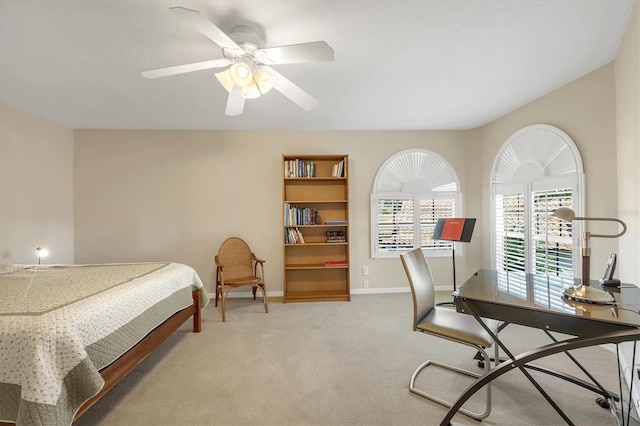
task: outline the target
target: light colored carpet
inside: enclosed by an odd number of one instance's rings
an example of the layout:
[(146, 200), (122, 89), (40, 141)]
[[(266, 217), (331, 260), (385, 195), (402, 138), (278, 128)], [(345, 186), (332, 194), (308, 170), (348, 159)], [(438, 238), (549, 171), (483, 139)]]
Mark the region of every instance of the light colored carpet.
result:
[[(471, 348), (411, 331), (412, 305), (410, 293), (373, 295), (354, 295), (351, 302), (301, 303), (295, 304), (269, 303), (270, 313), (265, 315), (261, 302), (245, 299), (230, 299), (226, 323), (222, 323), (220, 312), (212, 303), (204, 309), (202, 333), (191, 333), (189, 321), (79, 420), (77, 426), (94, 425), (437, 425), (446, 413), (446, 408), (408, 392), (408, 381), (415, 368), (429, 357), (479, 372)], [(466, 425), (557, 425), (565, 422), (516, 369), (494, 381), (492, 414), (480, 423), (458, 413), (453, 421)], [(596, 395), (559, 379), (533, 372), (534, 376), (577, 425), (616, 425), (611, 413), (595, 404)], [(616, 353), (598, 346), (573, 353), (607, 387), (618, 394)], [(510, 325), (500, 334), (516, 352), (548, 343), (548, 338), (541, 331)], [(450, 392), (453, 398), (471, 383), (450, 372), (444, 378), (428, 369), (420, 383), (437, 392)], [(580, 376), (578, 371), (563, 354), (537, 363)]]

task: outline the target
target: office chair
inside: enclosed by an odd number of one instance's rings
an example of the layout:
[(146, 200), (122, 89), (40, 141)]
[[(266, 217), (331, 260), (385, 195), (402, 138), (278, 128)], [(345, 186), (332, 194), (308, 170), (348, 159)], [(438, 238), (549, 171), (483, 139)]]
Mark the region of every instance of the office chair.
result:
[[(481, 353), (484, 360), (484, 369), (485, 373), (491, 369), (491, 360), (485, 349), (493, 346), (493, 340), (490, 335), (476, 320), (473, 316), (445, 308), (441, 308), (435, 305), (435, 292), (431, 272), (421, 249), (419, 248), (400, 255), (410, 285), (413, 299), (413, 330), (421, 332), (472, 347)], [(450, 365), (431, 360), (427, 360), (416, 369), (410, 379), (409, 390), (413, 393), (450, 408), (454, 404), (415, 387), (415, 382), (418, 376), (426, 367), (433, 365), (471, 377), (478, 378), (480, 374)], [(477, 420), (485, 419), (490, 413), (491, 407), (491, 387), (486, 385), (486, 402), (484, 412), (479, 413), (462, 408), (459, 412)], [(498, 329), (499, 322), (491, 319), (484, 319), (485, 324), (493, 331)], [(498, 345), (494, 345), (495, 355), (494, 359), (498, 361)]]
[[(216, 289), (215, 306), (218, 306), (218, 300), (221, 299), (222, 311), (222, 320), (225, 321), (225, 317), (227, 300), (227, 296), (230, 290), (243, 286), (251, 286), (254, 300), (256, 299), (256, 290), (261, 289), (266, 314), (268, 312), (268, 308), (265, 284), (264, 281), (264, 265), (265, 261), (256, 257), (244, 240), (236, 237), (230, 237), (223, 242), (220, 247), (218, 253), (215, 257), (216, 269)], [(258, 265), (261, 268), (258, 274)]]

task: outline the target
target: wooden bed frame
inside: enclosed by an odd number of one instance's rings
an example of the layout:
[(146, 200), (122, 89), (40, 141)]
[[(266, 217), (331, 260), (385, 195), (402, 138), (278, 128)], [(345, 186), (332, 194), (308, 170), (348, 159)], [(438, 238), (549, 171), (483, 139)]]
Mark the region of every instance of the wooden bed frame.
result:
[[(105, 383), (101, 391), (82, 405), (77, 412), (73, 420), (77, 419), (88, 410), (103, 396), (131, 371), (150, 354), (165, 340), (172, 334), (191, 317), (193, 317), (193, 332), (198, 334), (201, 330), (200, 290), (192, 291), (193, 304), (177, 312), (170, 317), (154, 329), (139, 342), (115, 361), (99, 371)], [(15, 426), (15, 422), (0, 422), (0, 426)]]
[(112, 363), (100, 371), (105, 383), (101, 391), (82, 405), (76, 414), (74, 420), (79, 418), (83, 414), (91, 407), (114, 386), (159, 346), (166, 339), (191, 317), (193, 317), (193, 333), (199, 333), (201, 329), (200, 290), (192, 291), (193, 300), (193, 304), (174, 314), (153, 330), (132, 348)]

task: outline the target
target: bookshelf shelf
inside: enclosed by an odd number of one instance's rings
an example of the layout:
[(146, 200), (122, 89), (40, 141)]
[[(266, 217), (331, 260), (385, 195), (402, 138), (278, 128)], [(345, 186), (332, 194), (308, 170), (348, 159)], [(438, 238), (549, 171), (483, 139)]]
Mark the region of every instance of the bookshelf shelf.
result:
[(323, 263), (318, 263), (316, 264), (312, 264), (290, 265), (285, 265), (285, 270), (298, 270), (319, 269), (347, 269), (348, 265), (325, 266)]
[(349, 212), (348, 155), (293, 155), (283, 154), (283, 202), (284, 302), (339, 301), (350, 301), (349, 266)]
[(349, 244), (345, 241), (343, 242), (316, 242), (294, 243), (285, 243), (286, 248), (287, 247), (292, 246), (296, 247), (304, 245), (305, 246), (330, 246), (345, 245)]
[(285, 225), (285, 227), (291, 228), (289, 227), (308, 228), (332, 228), (341, 227), (343, 228), (349, 225), (339, 224), (318, 224), (314, 225)]

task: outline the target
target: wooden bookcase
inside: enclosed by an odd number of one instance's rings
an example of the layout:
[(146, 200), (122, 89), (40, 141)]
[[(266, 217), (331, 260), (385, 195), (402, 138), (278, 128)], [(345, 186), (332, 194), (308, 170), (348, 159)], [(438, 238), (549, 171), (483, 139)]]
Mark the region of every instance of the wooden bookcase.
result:
[[(337, 301), (350, 301), (349, 266), (349, 208), (348, 155), (283, 155), (283, 198), (284, 302)], [(341, 171), (335, 169), (342, 163)], [(327, 262), (335, 263), (331, 266), (327, 266)], [(299, 169), (295, 164), (302, 165)]]

